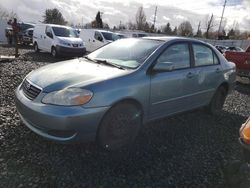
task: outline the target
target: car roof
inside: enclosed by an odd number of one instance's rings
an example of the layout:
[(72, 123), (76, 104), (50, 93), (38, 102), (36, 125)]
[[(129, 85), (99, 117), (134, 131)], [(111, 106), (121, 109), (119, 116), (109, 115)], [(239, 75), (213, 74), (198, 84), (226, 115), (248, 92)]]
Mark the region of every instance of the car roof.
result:
[(58, 27), (67, 28), (71, 28), (73, 27), (63, 25), (53, 24), (36, 24), (39, 25), (43, 25), (53, 27)]
[(166, 42), (171, 40), (175, 40), (179, 41), (177, 40), (185, 41), (200, 42), (198, 43), (209, 44), (205, 42), (197, 39), (183, 37), (171, 36), (154, 37), (149, 36), (147, 37), (142, 37), (142, 38), (155, 40), (164, 41)]

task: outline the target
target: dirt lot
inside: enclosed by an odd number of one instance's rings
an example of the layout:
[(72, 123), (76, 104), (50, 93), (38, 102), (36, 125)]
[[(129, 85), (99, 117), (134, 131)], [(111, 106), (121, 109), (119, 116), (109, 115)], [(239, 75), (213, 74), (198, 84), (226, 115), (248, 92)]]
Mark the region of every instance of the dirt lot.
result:
[[(21, 56), (13, 62), (0, 62), (0, 183), (0, 187), (241, 187), (250, 187), (249, 178), (249, 173), (243, 164), (243, 158), (238, 140), (238, 129), (250, 114), (250, 84), (238, 83), (235, 90), (228, 96), (222, 113), (218, 116), (211, 116), (202, 109), (149, 123), (141, 132), (134, 146), (128, 154), (122, 157), (115, 153), (106, 153), (97, 148), (94, 143), (71, 145), (62, 145), (47, 141), (32, 132), (20, 121), (14, 105), (14, 90), (26, 75), (32, 70), (49, 63), (53, 63), (62, 59), (54, 59), (47, 53), (36, 54), (29, 48), (20, 50)], [(0, 54), (11, 54), (15, 49), (6, 47), (0, 47)]]

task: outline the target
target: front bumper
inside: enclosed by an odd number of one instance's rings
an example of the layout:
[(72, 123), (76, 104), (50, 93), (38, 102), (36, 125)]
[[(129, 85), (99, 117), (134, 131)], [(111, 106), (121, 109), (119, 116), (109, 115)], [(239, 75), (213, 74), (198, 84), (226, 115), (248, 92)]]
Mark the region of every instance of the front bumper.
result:
[(79, 106), (71, 106), (69, 107), (44, 104), (40, 102), (42, 98), (45, 94), (41, 93), (34, 101), (32, 101), (25, 97), (22, 90), (19, 85), (15, 92), (15, 101), (17, 110), (24, 124), (34, 132), (43, 137), (50, 140), (67, 143), (70, 142), (80, 141), (83, 142), (95, 141), (97, 130), (102, 118), (109, 107), (86, 108)]
[(58, 54), (62, 56), (83, 56), (86, 52), (86, 48), (84, 47), (81, 48), (77, 47), (73, 48), (75, 47), (65, 47), (57, 45), (56, 48)]

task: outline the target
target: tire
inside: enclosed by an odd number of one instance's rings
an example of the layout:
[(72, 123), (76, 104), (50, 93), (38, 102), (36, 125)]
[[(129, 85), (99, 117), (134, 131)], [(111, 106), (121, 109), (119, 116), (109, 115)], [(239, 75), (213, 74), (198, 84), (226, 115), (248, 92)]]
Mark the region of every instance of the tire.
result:
[(37, 54), (40, 50), (38, 47), (37, 43), (34, 44), (34, 49)]
[(123, 148), (130, 145), (132, 143), (133, 143), (140, 129), (142, 122), (142, 114), (140, 109), (139, 109), (134, 105), (130, 103), (121, 103), (117, 105), (116, 105), (109, 110), (105, 115), (99, 127), (97, 135), (97, 142), (99, 146), (104, 149), (110, 151), (115, 151)]
[(55, 47), (52, 47), (51, 52), (51, 53), (54, 58), (58, 57), (58, 55), (57, 51)]
[(227, 95), (227, 91), (225, 87), (221, 86), (216, 90), (216, 91), (208, 107), (209, 112), (214, 115), (219, 115), (221, 112), (223, 108), (224, 103)]

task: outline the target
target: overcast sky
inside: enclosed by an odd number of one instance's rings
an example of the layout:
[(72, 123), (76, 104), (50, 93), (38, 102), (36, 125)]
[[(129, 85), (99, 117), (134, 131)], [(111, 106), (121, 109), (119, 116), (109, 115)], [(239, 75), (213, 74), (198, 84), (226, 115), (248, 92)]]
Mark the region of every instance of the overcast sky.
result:
[[(45, 9), (57, 7), (62, 13), (64, 17), (68, 22), (76, 24), (81, 23), (85, 24), (95, 19), (95, 16), (98, 10), (103, 12), (103, 21), (108, 23), (111, 27), (120, 23), (120, 21), (125, 24), (129, 21), (134, 22), (136, 12), (139, 6), (143, 5), (147, 17), (147, 21), (153, 22), (155, 6), (158, 6), (156, 26), (160, 27), (170, 21), (172, 27), (177, 26), (186, 19), (191, 22), (195, 31), (200, 20), (202, 29), (206, 28), (204, 22), (206, 19), (207, 15), (214, 13), (217, 26), (214, 28), (218, 27), (223, 7), (224, 0), (153, 0), (155, 1), (149, 0), (1, 0), (1, 6), (10, 11), (15, 11), (22, 20), (22, 21), (31, 22), (35, 22), (42, 21)], [(227, 27), (228, 29), (233, 27), (234, 23), (238, 22), (240, 30), (250, 30), (250, 0), (227, 0), (227, 5), (224, 16), (226, 19)]]

